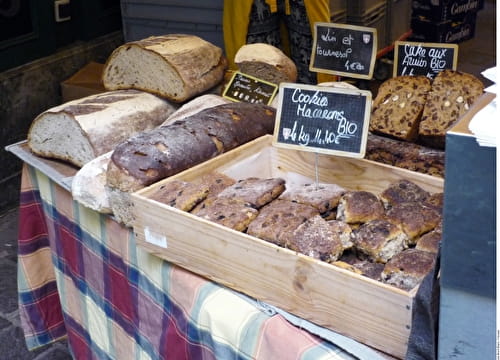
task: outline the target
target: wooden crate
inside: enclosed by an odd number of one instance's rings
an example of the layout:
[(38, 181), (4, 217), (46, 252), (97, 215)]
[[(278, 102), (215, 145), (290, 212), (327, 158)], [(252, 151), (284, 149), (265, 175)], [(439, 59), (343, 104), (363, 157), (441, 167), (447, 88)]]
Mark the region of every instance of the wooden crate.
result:
[(216, 170), (237, 179), (255, 176), (263, 178), (274, 177), (306, 176), (315, 180), (315, 163), (318, 164), (318, 182), (335, 183), (351, 190), (365, 190), (379, 193), (393, 181), (403, 178), (409, 179), (431, 192), (441, 192), (443, 188), (443, 179), (362, 159), (350, 159), (272, 147), (272, 137), (267, 135), (211, 160), (143, 189), (132, 195), (136, 219), (134, 229), (137, 245), (158, 256), (187, 269), (236, 290), (273, 305), (322, 326), (338, 332), (399, 358), (404, 358), (411, 326), (412, 302), (417, 289), (407, 292), (329, 264), (211, 222), (152, 200), (148, 196), (165, 182), (174, 179), (193, 181), (202, 175)]

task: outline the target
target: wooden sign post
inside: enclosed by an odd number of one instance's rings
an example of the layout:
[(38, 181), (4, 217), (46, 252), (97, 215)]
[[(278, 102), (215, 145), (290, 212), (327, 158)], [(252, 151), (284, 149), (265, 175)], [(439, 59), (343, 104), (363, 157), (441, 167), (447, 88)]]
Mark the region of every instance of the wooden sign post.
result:
[(446, 69), (456, 70), (458, 54), (458, 44), (428, 43), (424, 43), (400, 41), (396, 41), (394, 51), (394, 61), (393, 76), (409, 75), (411, 76), (424, 75), (432, 79), (440, 72)]
[(371, 105), (371, 92), (364, 90), (338, 88), (286, 83), (281, 83), (279, 91), (279, 101), (273, 138), (273, 145), (288, 148), (294, 148), (305, 151), (359, 158), (363, 158), (365, 153)]
[(230, 81), (223, 94), (223, 97), (227, 98), (233, 101), (242, 101), (252, 103), (260, 103), (268, 105), (271, 103), (278, 89), (278, 85), (257, 78), (250, 75), (239, 72), (235, 72)]
[(314, 23), (313, 43), (310, 66), (311, 71), (321, 72), (336, 75), (355, 78), (368, 79), (372, 78), (376, 59), (377, 43), (377, 29), (375, 28), (344, 24), (328, 23)]

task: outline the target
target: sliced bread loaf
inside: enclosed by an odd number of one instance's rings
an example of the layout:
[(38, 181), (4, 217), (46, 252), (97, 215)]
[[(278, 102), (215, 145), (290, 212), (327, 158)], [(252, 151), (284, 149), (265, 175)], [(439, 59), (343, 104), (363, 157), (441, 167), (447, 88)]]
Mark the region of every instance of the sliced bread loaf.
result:
[(44, 157), (60, 159), (80, 167), (100, 155), (113, 150), (116, 145), (139, 132), (149, 130), (160, 125), (171, 114), (177, 109), (176, 105), (149, 93), (135, 90), (111, 91), (71, 101), (47, 110), (35, 118), (30, 127), (28, 134), (28, 145), (34, 154)]
[(445, 144), (445, 135), (447, 130), (456, 123), (459, 118), (467, 111), (478, 97), (483, 93), (484, 85), (478, 78), (471, 74), (450, 70), (444, 70), (437, 75), (433, 81), (432, 86), (427, 98), (423, 112), (422, 119), (419, 128), (419, 138), (425, 144), (433, 147), (444, 148)]
[(103, 73), (103, 84), (106, 89), (111, 90), (133, 88), (153, 93), (175, 102), (183, 102), (217, 85), (222, 81), (227, 65), (227, 59), (223, 56), (222, 49), (194, 35), (178, 34), (171, 34), (163, 36), (153, 36), (137, 41), (127, 43), (115, 49), (106, 62)]

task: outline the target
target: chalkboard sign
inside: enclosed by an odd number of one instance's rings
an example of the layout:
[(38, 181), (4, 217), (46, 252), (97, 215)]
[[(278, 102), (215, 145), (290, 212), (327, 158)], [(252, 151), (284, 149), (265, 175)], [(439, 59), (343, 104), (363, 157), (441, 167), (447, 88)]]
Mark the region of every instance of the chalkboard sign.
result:
[(393, 76), (409, 75), (411, 76), (424, 75), (432, 79), (440, 72), (446, 69), (456, 70), (458, 54), (458, 44), (424, 43), (400, 41), (395, 41), (394, 61)]
[(304, 151), (341, 155), (341, 156), (363, 158), (365, 153), (371, 105), (371, 91), (362, 90), (287, 83), (281, 83), (279, 93), (279, 105), (277, 111), (275, 127), (273, 137), (273, 144), (278, 147), (295, 148)]
[(252, 103), (260, 103), (268, 105), (271, 103), (278, 89), (278, 85), (257, 78), (250, 75), (239, 72), (235, 72), (230, 81), (223, 94), (223, 97), (227, 98), (233, 101), (240, 101)]
[(368, 79), (372, 78), (376, 59), (377, 41), (377, 29), (373, 28), (354, 25), (330, 23), (315, 23), (310, 68), (311, 71), (327, 73), (335, 75), (357, 78)]

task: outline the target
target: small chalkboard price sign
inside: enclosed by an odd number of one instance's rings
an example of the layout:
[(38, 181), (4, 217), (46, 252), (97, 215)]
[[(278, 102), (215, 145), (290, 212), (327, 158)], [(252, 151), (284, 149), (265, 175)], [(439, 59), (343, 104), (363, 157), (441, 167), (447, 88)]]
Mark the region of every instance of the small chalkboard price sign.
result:
[(428, 43), (424, 43), (400, 41), (396, 41), (394, 51), (394, 61), (393, 76), (409, 75), (410, 76), (424, 75), (432, 79), (440, 72), (446, 69), (456, 70), (458, 54), (458, 44)]
[(310, 66), (310, 71), (321, 72), (336, 75), (355, 78), (368, 79), (372, 78), (376, 59), (377, 43), (377, 29), (368, 27), (347, 24), (327, 23), (318, 22), (314, 24), (314, 30), (313, 43)]
[(268, 105), (271, 103), (278, 89), (278, 85), (257, 78), (250, 75), (239, 72), (235, 72), (230, 81), (223, 94), (223, 97), (227, 98), (233, 101), (240, 101), (252, 103), (260, 103)]
[(273, 145), (279, 147), (299, 149), (299, 150), (358, 158), (364, 157), (366, 145), (372, 97), (370, 91), (353, 89), (317, 86), (291, 83), (280, 83), (279, 100), (273, 137)]

